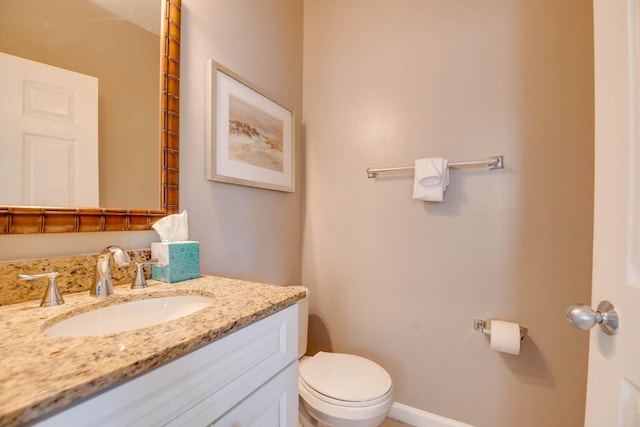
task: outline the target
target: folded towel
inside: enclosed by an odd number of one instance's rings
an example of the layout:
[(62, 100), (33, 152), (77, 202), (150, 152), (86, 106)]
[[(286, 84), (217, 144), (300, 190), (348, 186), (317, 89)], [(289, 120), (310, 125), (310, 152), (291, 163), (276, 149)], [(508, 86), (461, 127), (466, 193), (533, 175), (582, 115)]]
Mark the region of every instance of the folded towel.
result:
[(413, 191), (413, 198), (417, 200), (432, 201), (442, 202), (444, 192), (449, 184), (449, 177), (448, 160), (441, 158), (427, 158), (415, 160), (414, 186)]

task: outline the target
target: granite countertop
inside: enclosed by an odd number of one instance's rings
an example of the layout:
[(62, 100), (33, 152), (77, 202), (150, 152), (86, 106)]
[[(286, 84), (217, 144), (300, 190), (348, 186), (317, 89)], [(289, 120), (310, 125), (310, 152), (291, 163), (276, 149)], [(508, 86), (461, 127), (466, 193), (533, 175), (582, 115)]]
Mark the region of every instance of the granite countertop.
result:
[[(185, 354), (293, 304), (305, 295), (300, 288), (268, 285), (212, 276), (204, 276), (200, 278), (171, 284), (149, 280), (149, 287), (143, 290), (132, 290), (127, 286), (115, 286), (115, 295), (99, 300), (86, 292), (64, 295), (65, 305), (41, 309), (39, 300), (0, 307), (0, 425), (5, 426), (28, 424), (90, 395), (134, 377)], [(79, 312), (88, 311), (94, 307), (152, 297), (158, 297), (185, 294), (209, 296), (216, 300), (212, 305), (185, 317), (143, 329), (104, 336), (75, 338), (46, 336), (42, 333), (43, 325), (49, 325)]]

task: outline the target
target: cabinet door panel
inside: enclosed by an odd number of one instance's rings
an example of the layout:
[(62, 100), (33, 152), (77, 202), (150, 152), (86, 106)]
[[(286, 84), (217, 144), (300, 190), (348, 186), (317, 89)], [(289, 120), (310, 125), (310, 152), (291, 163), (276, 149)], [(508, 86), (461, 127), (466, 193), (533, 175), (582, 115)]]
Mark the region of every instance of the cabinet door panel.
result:
[(298, 364), (295, 362), (240, 403), (229, 412), (215, 422), (211, 426), (220, 427), (284, 427), (297, 425), (298, 409)]

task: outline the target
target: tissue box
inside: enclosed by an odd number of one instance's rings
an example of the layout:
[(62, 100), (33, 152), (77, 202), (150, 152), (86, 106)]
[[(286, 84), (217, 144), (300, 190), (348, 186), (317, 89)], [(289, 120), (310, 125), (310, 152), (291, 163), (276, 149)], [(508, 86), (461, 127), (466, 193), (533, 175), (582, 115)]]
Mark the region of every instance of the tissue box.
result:
[(199, 255), (199, 242), (193, 241), (164, 243), (156, 242), (151, 242), (151, 257), (158, 260), (160, 266), (152, 265), (152, 278), (158, 280), (170, 283), (196, 278), (200, 276)]

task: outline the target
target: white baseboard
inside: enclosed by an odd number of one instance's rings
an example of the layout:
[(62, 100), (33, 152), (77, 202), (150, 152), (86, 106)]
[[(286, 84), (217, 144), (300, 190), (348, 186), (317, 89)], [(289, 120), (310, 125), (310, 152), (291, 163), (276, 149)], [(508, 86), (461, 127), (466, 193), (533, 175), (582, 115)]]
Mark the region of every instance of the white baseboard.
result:
[(418, 427), (473, 427), (471, 425), (433, 414), (428, 412), (424, 411), (396, 402), (395, 401), (387, 417)]

